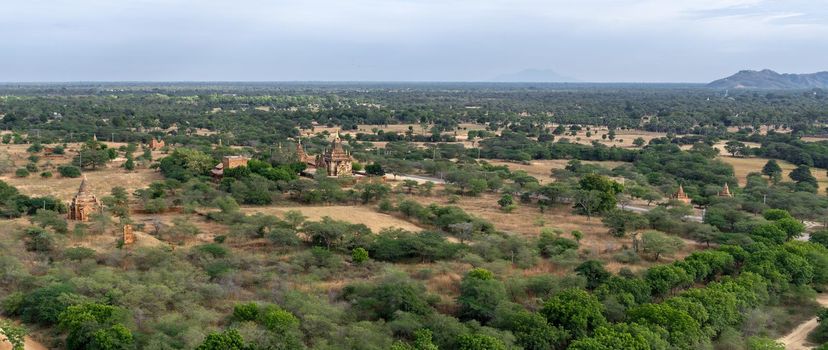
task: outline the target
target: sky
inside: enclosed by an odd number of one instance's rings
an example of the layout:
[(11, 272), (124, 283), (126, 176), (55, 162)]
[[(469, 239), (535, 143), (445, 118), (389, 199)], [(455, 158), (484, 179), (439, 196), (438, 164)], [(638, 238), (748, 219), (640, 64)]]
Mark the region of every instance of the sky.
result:
[(708, 82), (745, 69), (772, 69), (780, 72), (804, 73), (828, 70), (828, 0), (295, 0), (1, 0), (0, 5), (0, 82), (114, 81), (486, 81), (528, 69), (547, 70), (585, 82)]

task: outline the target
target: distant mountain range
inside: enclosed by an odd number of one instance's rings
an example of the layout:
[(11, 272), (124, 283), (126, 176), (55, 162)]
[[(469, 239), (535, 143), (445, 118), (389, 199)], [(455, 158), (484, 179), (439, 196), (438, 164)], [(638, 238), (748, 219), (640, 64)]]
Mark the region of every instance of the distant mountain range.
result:
[(524, 69), (524, 70), (514, 73), (505, 74), (495, 77), (490, 81), (495, 82), (531, 82), (535, 83), (546, 82), (577, 82), (577, 80), (570, 77), (563, 76), (551, 70), (545, 69)]
[(707, 86), (712, 88), (729, 89), (804, 89), (819, 88), (828, 89), (828, 72), (821, 72), (809, 74), (781, 74), (769, 69), (759, 71), (749, 70), (741, 71), (729, 77), (711, 82)]

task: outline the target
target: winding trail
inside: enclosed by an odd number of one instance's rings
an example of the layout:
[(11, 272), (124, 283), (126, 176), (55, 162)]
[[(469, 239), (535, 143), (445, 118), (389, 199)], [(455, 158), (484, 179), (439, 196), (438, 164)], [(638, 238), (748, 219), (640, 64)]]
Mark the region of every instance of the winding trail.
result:
[[(28, 336), (26, 336), (24, 340), (25, 341), (24, 348), (26, 350), (48, 350), (47, 347)], [(12, 350), (12, 344), (6, 341), (5, 336), (0, 335), (0, 350)]]
[[(792, 332), (785, 336), (777, 340), (784, 344), (786, 350), (804, 350), (813, 348), (806, 339), (808, 334), (816, 328), (818, 324), (817, 317), (813, 317), (796, 327)], [(828, 307), (828, 294), (820, 294), (817, 298), (817, 302), (824, 307)]]

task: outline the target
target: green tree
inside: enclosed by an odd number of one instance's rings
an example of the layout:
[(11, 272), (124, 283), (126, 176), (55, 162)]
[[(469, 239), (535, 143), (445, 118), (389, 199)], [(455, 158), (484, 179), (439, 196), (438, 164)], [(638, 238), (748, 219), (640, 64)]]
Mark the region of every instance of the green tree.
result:
[(731, 140), (726, 143), (724, 147), (726, 151), (734, 157), (741, 156), (745, 155), (749, 149), (744, 143), (735, 140)]
[(809, 184), (816, 188), (817, 186), (817, 181), (815, 177), (811, 173), (810, 168), (806, 165), (800, 165), (792, 171), (789, 175), (790, 178), (798, 184), (803, 183)]
[(487, 322), (493, 318), (497, 307), (500, 303), (506, 300), (506, 289), (502, 282), (496, 280), (490, 271), (481, 268), (477, 268), (469, 271), (462, 281), (460, 287), (460, 296), (458, 296), (457, 301), (460, 307), (460, 317), (467, 319), (475, 319), (484, 323)]
[(481, 334), (464, 334), (459, 336), (457, 350), (506, 350), (507, 348), (505, 344), (500, 340), (492, 336)]
[(788, 240), (797, 238), (801, 236), (805, 229), (805, 225), (801, 222), (791, 217), (787, 217), (789, 218), (784, 218), (774, 221), (774, 224), (785, 232)]
[(95, 169), (100, 166), (111, 160), (109, 152), (104, 145), (96, 141), (89, 141), (83, 145), (79, 151), (79, 153), (73, 160), (73, 165), (82, 168), (90, 168)]
[(376, 163), (372, 163), (365, 166), (365, 170), (366, 174), (374, 176), (381, 176), (385, 175), (385, 171), (381, 165), (382, 164)]
[(300, 226), (304, 223), (307, 218), (301, 211), (295, 210), (290, 210), (284, 213), (284, 219), (294, 230), (298, 230)]
[(131, 349), (134, 341), (131, 332), (119, 322), (124, 318), (124, 312), (116, 307), (94, 303), (86, 303), (67, 307), (59, 316), (60, 327), (69, 333), (66, 340), (67, 349), (73, 350), (78, 349)]
[(601, 221), (609, 228), (610, 234), (616, 237), (624, 237), (629, 231), (633, 231), (645, 228), (650, 224), (647, 219), (641, 215), (633, 212), (619, 209), (614, 209), (605, 214)]
[(658, 304), (646, 304), (632, 308), (628, 312), (628, 322), (633, 322), (656, 329), (660, 328), (666, 330), (666, 339), (677, 348), (682, 349), (690, 349), (703, 348), (702, 344), (709, 339), (702, 332), (701, 325), (686, 312), (673, 307), (666, 303)]
[(641, 137), (638, 137), (633, 140), (633, 145), (637, 147), (641, 147), (645, 145), (646, 141), (645, 139)]
[(513, 201), (513, 197), (509, 194), (503, 194), (499, 200), (497, 202), (501, 209), (502, 210), (506, 210), (514, 204)]
[(38, 225), (43, 228), (51, 227), (56, 233), (63, 234), (68, 233), (68, 224), (65, 216), (55, 211), (42, 209), (37, 209), (36, 214), (30, 218), (30, 222)]
[(583, 277), (587, 280), (587, 288), (591, 290), (595, 289), (606, 281), (612, 274), (606, 270), (602, 262), (595, 260), (588, 260), (576, 267), (575, 270), (576, 274)]
[(25, 337), (29, 332), (23, 327), (16, 325), (10, 321), (4, 320), (0, 320), (0, 338), (5, 337), (5, 341), (0, 341), (0, 345), (1, 344), (7, 341), (11, 344), (13, 350), (24, 350), (25, 346)]
[(246, 345), (240, 333), (234, 329), (230, 329), (217, 334), (216, 332), (208, 334), (203, 343), (196, 347), (196, 350), (252, 350), (253, 347)]
[(654, 255), (654, 260), (658, 261), (661, 255), (671, 255), (683, 248), (684, 244), (682, 240), (676, 237), (666, 235), (657, 231), (647, 231), (642, 236), (642, 246), (644, 251)]
[(767, 176), (774, 184), (780, 182), (782, 175), (782, 169), (775, 160), (772, 159), (767, 161), (767, 163), (763, 166), (762, 170), (762, 174)]
[(58, 169), (59, 174), (63, 177), (74, 178), (80, 177), (81, 176), (81, 172), (79, 168), (74, 166), (59, 166)]
[(433, 335), (431, 331), (427, 329), (421, 329), (414, 332), (414, 336), (415, 338), (413, 344), (410, 345), (401, 341), (397, 341), (392, 345), (391, 350), (438, 350), (438, 347), (433, 343), (432, 338)]
[(418, 187), (418, 182), (415, 180), (407, 179), (403, 181), (402, 186), (406, 189), (406, 193), (411, 194), (412, 194), (414, 190)]
[(746, 350), (785, 350), (785, 346), (781, 343), (769, 338), (756, 336), (748, 338)]
[(360, 264), (368, 260), (369, 259), (369, 255), (368, 251), (361, 247), (358, 247), (353, 249), (351, 255), (353, 263), (354, 262)]
[(128, 156), (124, 164), (125, 171), (126, 170), (131, 171), (135, 169), (135, 163), (132, 157), (133, 156)]
[(552, 325), (560, 327), (569, 331), (573, 338), (579, 338), (591, 335), (594, 330), (607, 324), (607, 322), (603, 314), (604, 310), (603, 304), (593, 295), (583, 290), (577, 289), (566, 289), (554, 295), (545, 302), (540, 312), (547, 320)]

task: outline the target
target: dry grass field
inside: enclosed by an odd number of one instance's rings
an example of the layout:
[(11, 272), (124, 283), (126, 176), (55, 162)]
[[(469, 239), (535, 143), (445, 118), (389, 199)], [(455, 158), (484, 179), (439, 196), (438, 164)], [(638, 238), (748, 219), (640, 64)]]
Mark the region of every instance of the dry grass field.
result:
[(378, 232), (384, 228), (393, 227), (407, 230), (417, 232), (423, 229), (417, 225), (390, 215), (375, 211), (373, 208), (365, 206), (349, 206), (335, 205), (333, 206), (280, 206), (258, 207), (243, 207), (241, 211), (247, 214), (260, 213), (275, 215), (279, 217), (283, 217), (284, 213), (290, 210), (296, 210), (308, 217), (308, 220), (315, 221), (320, 220), (322, 217), (327, 216), (333, 219), (347, 221), (356, 224), (363, 224), (369, 227), (373, 232)]
[[(46, 179), (41, 178), (37, 172), (25, 178), (20, 178), (11, 173), (0, 175), (0, 179), (19, 189), (22, 193), (32, 196), (45, 196), (50, 195), (60, 199), (68, 201), (76, 192), (82, 178), (62, 178), (56, 171), (57, 166), (64, 165), (70, 163), (73, 155), (72, 150), (78, 149), (80, 144), (67, 144), (67, 154), (62, 157), (42, 157), (38, 164), (41, 170), (50, 170), (54, 177)], [(128, 172), (121, 167), (125, 159), (121, 157), (96, 170), (89, 170), (84, 172), (88, 179), (92, 191), (100, 197), (108, 195), (113, 187), (118, 186), (124, 187), (130, 194), (137, 189), (144, 188), (154, 181), (164, 180), (162, 176), (156, 170), (141, 168)], [(25, 151), (30, 145), (0, 145), (0, 151), (9, 154), (16, 167), (22, 167), (29, 162), (25, 159), (30, 155)], [(153, 151), (153, 159), (158, 159), (166, 155), (159, 151)], [(103, 142), (110, 147), (117, 148), (126, 144)]]
[(801, 140), (807, 142), (819, 142), (828, 140), (828, 137), (807, 136), (805, 137), (801, 137)]
[[(561, 229), (566, 237), (570, 231), (577, 230), (583, 232), (584, 236), (580, 243), (582, 252), (606, 262), (608, 269), (616, 271), (622, 267), (637, 269), (652, 265), (652, 262), (643, 261), (633, 266), (616, 263), (612, 259), (612, 255), (626, 247), (632, 247), (631, 237), (619, 238), (609, 235), (608, 231), (599, 218), (589, 219), (585, 216), (572, 214), (572, 209), (564, 205), (549, 209), (543, 214), (534, 206), (520, 205), (510, 213), (503, 212), (496, 203), (499, 196), (495, 194), (486, 194), (476, 197), (463, 197), (455, 204), (471, 214), (486, 219), (493, 223), (498, 230), (526, 237), (538, 237), (543, 227)], [(540, 264), (523, 272), (529, 274), (552, 273), (562, 273), (554, 264)], [(411, 197), (424, 204), (435, 203), (443, 205), (449, 205), (447, 197)], [(686, 241), (685, 249), (673, 257), (679, 259), (696, 250), (703, 248), (694, 242)], [(670, 261), (666, 257), (659, 262)]]
[[(767, 158), (749, 157), (751, 158), (739, 158), (727, 156), (720, 156), (719, 159), (733, 166), (735, 175), (738, 180), (740, 185), (745, 185), (747, 174), (754, 172), (761, 172), (762, 168), (768, 160)], [(824, 194), (825, 188), (828, 187), (828, 176), (824, 169), (812, 168), (811, 172), (817, 180), (819, 185), (819, 193)], [(783, 170), (783, 181), (791, 181), (788, 176), (792, 170), (796, 168), (794, 164), (781, 160), (777, 160), (777, 162)]]
[[(640, 137), (644, 139), (646, 145), (652, 139), (666, 136), (666, 133), (643, 131), (645, 130), (630, 129), (626, 130), (616, 129), (616, 140), (603, 139), (602, 135), (607, 134), (609, 129), (605, 126), (589, 126), (591, 134), (590, 138), (586, 136), (586, 124), (581, 129), (576, 136), (560, 135), (556, 135), (556, 141), (565, 138), (573, 143), (584, 144), (590, 144), (594, 141), (598, 141), (603, 144), (609, 147), (615, 146), (623, 148), (638, 148), (632, 143), (636, 138)], [(554, 129), (558, 126), (555, 124), (549, 126), (550, 129)]]
[[(119, 186), (124, 187), (129, 194), (138, 189), (147, 187), (151, 182), (163, 180), (161, 174), (151, 169), (138, 169), (128, 172), (120, 168), (108, 168), (100, 170), (85, 172), (91, 191), (100, 197), (109, 195), (113, 187)], [(37, 173), (25, 178), (19, 178), (11, 174), (4, 174), (0, 179), (19, 189), (21, 193), (32, 196), (45, 196), (50, 195), (68, 202), (76, 192), (82, 180), (81, 178), (64, 178), (57, 175), (53, 178), (43, 179)]]
[[(487, 160), (490, 164), (497, 165), (507, 165), (511, 171), (521, 170), (525, 171), (530, 175), (538, 179), (541, 184), (544, 184), (552, 182), (551, 173), (552, 169), (563, 169), (570, 160), (560, 159), (558, 160), (534, 160), (526, 164), (500, 160)], [(606, 168), (611, 169), (627, 163), (614, 161), (582, 161), (582, 163), (599, 165)]]

